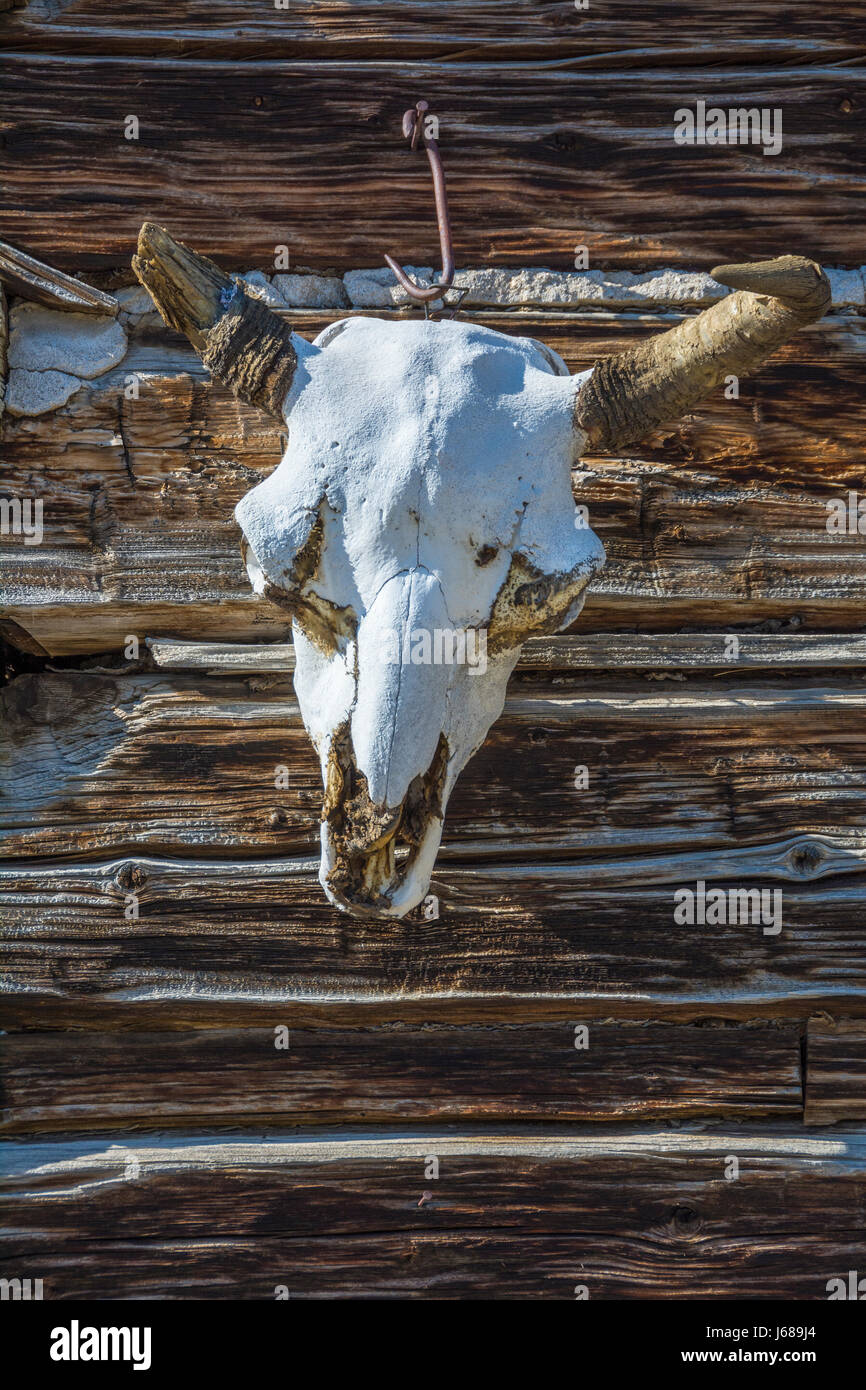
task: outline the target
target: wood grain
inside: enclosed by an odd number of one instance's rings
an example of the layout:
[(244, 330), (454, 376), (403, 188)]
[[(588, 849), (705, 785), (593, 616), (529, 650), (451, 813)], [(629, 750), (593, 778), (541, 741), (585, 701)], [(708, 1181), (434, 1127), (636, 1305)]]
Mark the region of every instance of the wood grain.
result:
[[(696, 1132), (542, 1130), (391, 1133), (227, 1139), (190, 1135), (145, 1140), (131, 1134), (122, 1142), (75, 1140), (5, 1145), (3, 1266), (7, 1275), (43, 1277), (48, 1299), (132, 1297), (270, 1298), (280, 1284), (294, 1297), (573, 1297), (576, 1284), (587, 1286), (591, 1298), (627, 1297), (827, 1299), (826, 1281), (863, 1265), (866, 1247), (851, 1218), (866, 1199), (863, 1132), (850, 1129), (819, 1137), (779, 1125), (758, 1131), (744, 1125)], [(439, 1178), (424, 1176), (430, 1155), (439, 1160)], [(730, 1181), (731, 1158), (737, 1158), (739, 1177)]]
[(36, 261), (0, 241), (0, 281), (9, 293), (44, 304), (52, 309), (115, 316), (118, 311), (118, 303), (114, 298), (81, 281), (58, 272), (52, 267)]
[(293, 1030), (277, 1049), (274, 1029), (148, 1033), (53, 1032), (6, 1035), (0, 1046), (4, 1096), (2, 1133), (147, 1127), (220, 1125), (228, 1113), (237, 1125), (276, 1124), (409, 1123), (419, 1121), (599, 1121), (701, 1116), (753, 1118), (763, 1115), (799, 1115), (802, 1110), (799, 1034), (795, 1028), (722, 1028), (593, 1024), (578, 1050), (573, 1025), (499, 1027), (384, 1027), (372, 1030)]
[[(650, 633), (628, 632), (560, 634), (528, 640), (521, 652), (516, 671), (599, 671), (692, 672), (788, 669), (804, 673), (821, 669), (842, 670), (866, 667), (866, 635), (788, 632), (740, 632), (733, 646), (720, 632), (686, 633)], [(209, 676), (254, 675), (267, 672), (283, 675), (294, 671), (295, 655), (293, 643), (249, 643), (199, 642), (157, 637), (147, 639), (148, 652), (159, 670), (201, 672)]]
[[(220, 862), (132, 857), (90, 865), (38, 863), (0, 868), (4, 1026), (122, 1026), (154, 1031), (179, 1023), (218, 1025), (354, 1026), (384, 1022), (529, 1022), (611, 1017), (684, 1021), (706, 1017), (800, 1019), (823, 1008), (862, 1018), (866, 1012), (866, 952), (860, 920), (866, 850), (862, 835), (836, 839), (803, 836), (748, 848), (557, 864), (515, 863), (468, 866), (440, 861), (431, 882), (440, 917), (366, 924), (345, 918), (327, 903), (317, 881), (318, 859)], [(782, 931), (768, 936), (759, 924), (676, 925), (674, 892), (703, 880), (710, 886), (772, 888), (782, 891)]]
[[(802, 835), (859, 840), (866, 813), (866, 691), (860, 678), (803, 679), (796, 688), (728, 675), (702, 680), (607, 679), (575, 675), (554, 685), (513, 678), (505, 712), (459, 780), (448, 809), (441, 859), (466, 863), (495, 858), (592, 860), (597, 857), (757, 847), (771, 840)], [(287, 678), (101, 674), (70, 672), (19, 677), (0, 697), (5, 732), (0, 738), (0, 848), (9, 859), (60, 857), (74, 862), (128, 853), (238, 860), (317, 854), (321, 787), (319, 767)]]
[(809, 1125), (825, 1125), (866, 1118), (866, 1025), (861, 1021), (818, 1017), (809, 1020), (807, 1042), (808, 1067), (805, 1092), (805, 1123)]
[[(210, 384), (191, 353), (163, 334), (137, 337), (121, 367), (79, 390), (62, 409), (39, 418), (4, 419), (4, 494), (43, 497), (45, 537), (41, 546), (26, 546), (22, 537), (2, 536), (0, 568), (5, 614), (54, 656), (121, 648), (128, 634), (268, 641), (287, 636), (286, 614), (251, 594), (232, 517), (235, 502), (274, 467), (281, 453), (279, 430), (266, 417)], [(861, 537), (827, 533), (827, 502), (862, 486), (862, 442), (866, 414), (859, 382), (866, 340), (862, 319), (843, 314), (798, 337), (752, 381), (743, 381), (740, 401), (715, 400), (680, 425), (656, 432), (633, 460), (588, 459), (574, 475), (574, 490), (607, 548), (608, 563), (595, 585), (580, 625), (583, 630), (648, 624), (657, 630), (692, 625), (711, 627), (797, 615), (807, 626), (860, 629), (866, 593), (866, 548)], [(573, 371), (670, 324), (670, 316), (516, 314), (477, 315), (496, 329), (538, 337), (563, 354)], [(336, 315), (293, 315), (300, 331), (312, 336)], [(127, 400), (123, 394), (130, 374), (140, 376), (140, 397)]]
[[(96, 1019), (144, 1029), (154, 1020), (255, 1021), (286, 1008), (292, 1023), (401, 1019), (562, 1018), (577, 1009), (639, 1015), (752, 1017), (756, 1011), (793, 1018), (840, 999), (861, 1011), (866, 969), (858, 909), (864, 863), (864, 693), (858, 680), (801, 680), (796, 688), (735, 677), (667, 682), (622, 678), (614, 684), (578, 674), (553, 686), (517, 677), (503, 718), (456, 786), (432, 890), (440, 899), (441, 921), (369, 926), (348, 922), (327, 904), (315, 879), (320, 776), (286, 678), (70, 672), (20, 677), (4, 693), (7, 736), (1, 842), (10, 866), (3, 872), (4, 1018), (30, 1022)], [(785, 926), (777, 939), (755, 927), (675, 928), (673, 888), (701, 880), (783, 889)], [(123, 918), (131, 891), (139, 896), (139, 919)], [(274, 790), (275, 770), (289, 767), (289, 788)], [(588, 787), (574, 787), (577, 765), (588, 768)]]
[[(6, 1258), (7, 1275), (44, 1279), (45, 1297), (54, 1300), (115, 1300), (120, 1288), (125, 1299), (219, 1300), (226, 1301), (289, 1299), (416, 1300), (575, 1300), (578, 1290), (588, 1290), (592, 1300), (729, 1300), (824, 1301), (839, 1279), (847, 1288), (848, 1270), (863, 1268), (864, 1242), (855, 1235), (769, 1233), (746, 1239), (724, 1236), (689, 1242), (665, 1234), (602, 1236), (582, 1230), (569, 1236), (526, 1236), (513, 1230), (507, 1234), (465, 1231), (341, 1237), (320, 1234), (301, 1238), (189, 1239), (122, 1242), (111, 1236), (64, 1251), (50, 1235), (32, 1252)], [(412, 1197), (424, 1196), (419, 1183)]]
[(148, 57), (160, 52), (182, 57), (307, 58), (344, 59), (348, 57), (415, 60), (574, 59), (590, 67), (715, 65), (720, 47), (739, 65), (839, 62), (863, 56), (864, 44), (856, 26), (862, 17), (859, 4), (793, 7), (778, 0), (759, 0), (737, 14), (734, 29), (710, 0), (649, 0), (637, 7), (629, 0), (597, 0), (584, 12), (577, 12), (572, 0), (513, 0), (506, 12), (499, 0), (355, 0), (350, 6), (337, 0), (293, 0), (284, 9), (266, 8), (252, 0), (186, 0), (180, 12), (173, 0), (148, 0), (129, 12), (103, 0), (80, 0), (74, 5), (57, 5), (47, 15), (41, 6), (25, 4), (5, 21), (3, 47), (62, 53), (128, 53)]
[[(127, 267), (141, 221), (155, 220), (202, 254), (272, 269), (275, 246), (288, 245), (295, 263), (341, 268), (381, 264), (385, 250), (417, 265), (436, 264), (438, 240), (425, 170), (407, 151), (399, 129), (403, 111), (422, 95), (436, 104), (459, 264), (573, 266), (576, 246), (586, 245), (593, 266), (640, 268), (669, 264), (706, 267), (789, 251), (844, 265), (861, 264), (864, 179), (858, 144), (858, 117), (866, 75), (862, 67), (686, 68), (610, 71), (571, 72), (555, 63), (367, 62), (363, 85), (352, 62), (195, 61), (186, 59), (9, 54), (4, 72), (4, 236), (24, 251), (65, 269)], [(785, 150), (766, 158), (756, 146), (676, 146), (673, 113), (702, 99), (710, 106), (781, 109)], [(140, 120), (139, 140), (123, 138), (128, 113)]]

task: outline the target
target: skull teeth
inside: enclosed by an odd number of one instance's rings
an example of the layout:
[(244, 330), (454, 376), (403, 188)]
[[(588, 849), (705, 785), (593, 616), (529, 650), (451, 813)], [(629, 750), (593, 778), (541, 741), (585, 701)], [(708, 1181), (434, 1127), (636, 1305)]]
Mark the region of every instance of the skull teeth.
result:
[(322, 818), (327, 827), (335, 861), (328, 875), (328, 885), (349, 909), (363, 911), (387, 901), (411, 868), (413, 858), (433, 817), (441, 818), (441, 793), (448, 761), (448, 742), (442, 736), (428, 771), (415, 779), (400, 807), (378, 807), (370, 801), (366, 779), (357, 767), (348, 726), (343, 724), (333, 738), (328, 760)]

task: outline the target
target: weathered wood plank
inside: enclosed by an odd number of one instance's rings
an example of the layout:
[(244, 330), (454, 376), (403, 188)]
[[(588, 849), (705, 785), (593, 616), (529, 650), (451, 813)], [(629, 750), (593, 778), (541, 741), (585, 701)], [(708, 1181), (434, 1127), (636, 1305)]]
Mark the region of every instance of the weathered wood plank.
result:
[(593, 1024), (581, 1037), (569, 1024), (505, 1027), (385, 1027), (374, 1030), (297, 1030), (270, 1029), (152, 1033), (55, 1032), (10, 1034), (0, 1041), (3, 1100), (2, 1132), (7, 1134), (149, 1126), (193, 1128), (232, 1119), (233, 1125), (278, 1124), (406, 1123), (418, 1121), (570, 1121), (797, 1115), (802, 1111), (799, 1034), (795, 1028)]
[[(3, 1275), (44, 1278), (47, 1299), (139, 1297), (273, 1298), (278, 1285), (292, 1296), (575, 1297), (575, 1285), (585, 1285), (592, 1299), (616, 1297), (718, 1298), (733, 1297), (827, 1299), (827, 1281), (864, 1265), (866, 1246), (851, 1217), (866, 1201), (863, 1133), (854, 1129), (819, 1137), (781, 1126), (694, 1132), (441, 1132), (349, 1134), (241, 1140), (189, 1137), (5, 1145)], [(431, 1156), (439, 1160), (438, 1179), (429, 1178)]]
[[(566, 634), (530, 639), (523, 649), (517, 665), (518, 672), (539, 671), (716, 671), (763, 670), (781, 668), (806, 672), (817, 669), (839, 670), (866, 667), (866, 637), (854, 634), (746, 631), (729, 635), (718, 632), (688, 633), (650, 633), (628, 632)], [(286, 674), (294, 671), (294, 648), (292, 642), (263, 644), (185, 641), (169, 637), (147, 638), (147, 646), (159, 670), (203, 673), (210, 677), (270, 673)]]
[[(5, 614), (54, 656), (121, 647), (129, 633), (230, 640), (278, 640), (287, 634), (286, 614), (252, 595), (242, 563), (232, 511), (237, 500), (278, 462), (280, 432), (267, 418), (208, 384), (193, 356), (162, 336), (135, 340), (120, 368), (83, 387), (58, 412), (4, 421), (4, 495), (44, 498), (43, 544), (28, 545), (24, 536), (0, 537), (0, 569)], [(862, 319), (841, 315), (800, 336), (754, 381), (744, 381), (739, 401), (714, 400), (681, 425), (656, 432), (634, 460), (588, 460), (574, 476), (575, 491), (607, 547), (608, 563), (588, 600), (583, 629), (649, 623), (656, 628), (755, 622), (796, 613), (811, 626), (860, 628), (866, 592), (866, 548), (862, 536), (827, 533), (827, 502), (862, 487), (862, 447), (866, 410), (859, 384), (866, 340)], [(502, 330), (540, 337), (562, 353), (574, 371), (669, 324), (673, 318), (517, 313), (476, 316)], [(336, 315), (293, 315), (301, 331), (312, 335)], [(139, 376), (139, 399), (124, 398), (130, 375)]]
[(747, 1240), (722, 1237), (694, 1241), (653, 1233), (643, 1238), (589, 1235), (585, 1229), (567, 1237), (461, 1231), (370, 1236), (224, 1239), (124, 1242), (115, 1239), (124, 1219), (119, 1213), (117, 1227), (103, 1239), (65, 1251), (49, 1236), (35, 1252), (5, 1258), (4, 1277), (43, 1278), (45, 1297), (55, 1301), (182, 1299), (229, 1301), (289, 1299), (461, 1300), (568, 1300), (587, 1296), (599, 1300), (826, 1300), (831, 1289), (850, 1287), (849, 1271), (863, 1267), (864, 1243), (854, 1235), (759, 1235)]
[[(286, 245), (301, 264), (379, 265), (385, 249), (421, 265), (437, 263), (439, 238), (429, 211), (429, 181), (400, 136), (401, 113), (422, 94), (436, 95), (458, 263), (571, 267), (577, 245), (587, 245), (593, 264), (607, 266), (698, 265), (761, 259), (771, 247), (848, 265), (861, 264), (863, 183), (856, 116), (866, 72), (857, 66), (769, 69), (651, 69), (636, 82), (633, 72), (570, 71), (554, 63), (368, 62), (361, 85), (353, 62), (210, 62), (168, 58), (60, 57), (14, 53), (6, 58), (4, 79), (5, 235), (22, 249), (63, 268), (127, 266), (140, 222), (153, 218), (202, 253), (272, 268), (275, 246)], [(674, 112), (702, 100), (710, 106), (782, 109), (785, 155), (767, 158), (754, 146), (678, 146), (673, 141)], [(138, 140), (123, 138), (128, 113), (141, 122)]]
[(735, 31), (725, 22), (712, 0), (692, 0), (687, 4), (607, 0), (599, 13), (595, 5), (579, 12), (570, 0), (513, 0), (506, 14), (498, 0), (355, 0), (350, 6), (330, 0), (292, 0), (282, 8), (265, 7), (252, 0), (186, 0), (181, 13), (171, 0), (149, 0), (129, 12), (105, 0), (79, 0), (74, 6), (46, 6), (39, 0), (17, 9), (3, 24), (3, 47), (35, 51), (127, 53), (150, 57), (159, 52), (185, 57), (310, 58), (344, 59), (348, 57), (461, 60), (504, 58), (580, 59), (583, 65), (606, 67), (717, 64), (720, 47), (739, 65), (849, 60), (863, 54), (860, 4), (792, 7), (781, 0), (759, 0), (737, 15)]
[[(176, 1023), (330, 1027), (392, 1021), (467, 1022), (652, 1018), (681, 1021), (705, 1017), (797, 1019), (821, 1009), (861, 1017), (866, 1013), (866, 953), (861, 916), (866, 850), (862, 835), (830, 839), (804, 836), (750, 848), (562, 864), (503, 864), (470, 868), (440, 860), (430, 885), (439, 902), (439, 918), (367, 923), (349, 920), (328, 905), (316, 879), (317, 859), (254, 861), (237, 863), (129, 858), (101, 864), (13, 864), (0, 869), (2, 1018), (8, 1027), (114, 1025), (150, 1030)], [(754, 922), (683, 926), (674, 921), (675, 893), (704, 881), (708, 886), (781, 892), (781, 931)]]
[(805, 1124), (822, 1125), (866, 1118), (866, 1025), (862, 1021), (816, 1017), (809, 1020), (807, 1039), (807, 1064), (805, 1094)]
[[(518, 856), (590, 860), (598, 856), (742, 848), (796, 835), (860, 836), (866, 815), (866, 693), (860, 680), (803, 680), (797, 687), (718, 676), (709, 680), (606, 680), (578, 675), (552, 686), (513, 678), (505, 712), (461, 777), (450, 802), (441, 859), (465, 861)], [(93, 859), (145, 850), (157, 855), (244, 859), (317, 853), (321, 774), (287, 678), (101, 674), (73, 671), (20, 677), (2, 693), (0, 848), (6, 857)]]
[(345, 1298), (467, 1300), (573, 1299), (589, 1286), (593, 1299), (769, 1299), (781, 1301), (827, 1299), (829, 1289), (847, 1285), (848, 1271), (862, 1263), (863, 1242), (820, 1235), (791, 1241), (779, 1235), (749, 1241), (709, 1240), (679, 1256), (672, 1271), (673, 1242), (581, 1235), (566, 1238), (456, 1233), (359, 1238), (323, 1238), (161, 1243), (157, 1240), (133, 1246), (112, 1241), (98, 1242), (86, 1252), (55, 1253), (50, 1241), (37, 1255), (15, 1261), (13, 1268), (22, 1277), (49, 1266), (55, 1273), (45, 1282), (52, 1299), (94, 1300), (115, 1299), (121, 1286), (125, 1297), (212, 1300)]
[(37, 261), (5, 243), (0, 241), (0, 280), (9, 292), (44, 304), (52, 308), (101, 315), (116, 315), (119, 306), (115, 298), (81, 281), (57, 271), (53, 267)]

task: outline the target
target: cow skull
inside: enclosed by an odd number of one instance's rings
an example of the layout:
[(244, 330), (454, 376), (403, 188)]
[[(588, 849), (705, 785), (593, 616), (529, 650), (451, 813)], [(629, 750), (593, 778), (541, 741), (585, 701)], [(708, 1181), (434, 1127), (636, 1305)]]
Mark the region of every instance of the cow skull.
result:
[(821, 316), (830, 302), (828, 282), (816, 264), (794, 257), (713, 271), (716, 280), (740, 291), (637, 348), (572, 377), (559, 357), (541, 344), (470, 323), (355, 318), (333, 324), (311, 344), (207, 261), (145, 223), (133, 267), (169, 324), (186, 332), (208, 367), (239, 394), (287, 422), (289, 443), (277, 470), (245, 496), (236, 509), (246, 565), (255, 590), (291, 613), (296, 653), (295, 688), (306, 727), (319, 753), (324, 788), (320, 881), (331, 902), (355, 916), (402, 917), (425, 897), (442, 833), (444, 812), (455, 780), (502, 710), (508, 678), (527, 638), (571, 625), (605, 552), (573, 503), (570, 468), (583, 451), (615, 452), (693, 405), (729, 375), (751, 372), (800, 325)]

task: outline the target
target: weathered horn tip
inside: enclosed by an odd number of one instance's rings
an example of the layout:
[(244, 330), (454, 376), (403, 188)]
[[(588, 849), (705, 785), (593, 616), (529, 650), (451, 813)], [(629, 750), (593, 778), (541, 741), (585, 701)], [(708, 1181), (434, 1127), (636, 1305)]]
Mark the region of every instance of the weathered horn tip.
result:
[(171, 327), (185, 333), (198, 351), (202, 348), (205, 335), (224, 313), (226, 293), (234, 289), (233, 281), (210, 260), (178, 241), (164, 228), (152, 221), (142, 223), (138, 236), (137, 253), (132, 259), (132, 268), (138, 279), (148, 291), (166, 323)]
[(259, 301), (248, 297), (234, 280), (209, 259), (176, 240), (157, 223), (145, 222), (140, 229), (137, 254), (131, 259), (135, 273), (149, 293), (166, 324), (186, 335), (211, 373), (243, 399), (283, 420), (282, 408), (293, 380), (297, 359), (290, 326)]
[(710, 273), (717, 282), (729, 288), (773, 297), (805, 309), (813, 309), (818, 316), (829, 307), (831, 296), (829, 283), (820, 265), (805, 257), (786, 255), (772, 260), (748, 263), (716, 266)]
[(160, 243), (171, 242), (171, 238), (164, 228), (151, 221), (145, 221), (142, 225), (138, 234), (137, 249), (139, 257), (147, 257)]
[(197, 268), (201, 270), (206, 267), (209, 275), (224, 280), (229, 279), (213, 262), (195, 252), (189, 247), (175, 238), (161, 225), (147, 220), (140, 227), (137, 244), (137, 257), (139, 261), (150, 262), (166, 271), (172, 266), (175, 277), (188, 275)]

